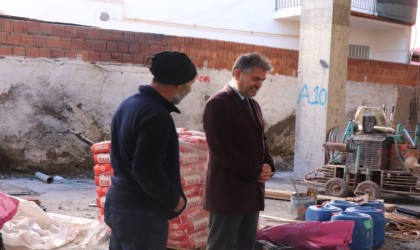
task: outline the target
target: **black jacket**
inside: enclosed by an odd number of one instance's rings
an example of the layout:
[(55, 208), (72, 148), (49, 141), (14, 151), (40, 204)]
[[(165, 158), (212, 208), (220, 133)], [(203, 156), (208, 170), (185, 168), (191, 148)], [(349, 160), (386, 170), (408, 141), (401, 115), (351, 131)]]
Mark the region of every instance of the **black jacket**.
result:
[(177, 205), (180, 195), (186, 200), (180, 181), (179, 146), (178, 135), (170, 112), (181, 113), (173, 104), (168, 101), (150, 86), (139, 86), (140, 91), (122, 102), (113, 117), (111, 127), (111, 164), (115, 173), (111, 179), (111, 186), (106, 198), (123, 206), (135, 208), (149, 209), (160, 213), (169, 219), (173, 218), (180, 214), (172, 211)]

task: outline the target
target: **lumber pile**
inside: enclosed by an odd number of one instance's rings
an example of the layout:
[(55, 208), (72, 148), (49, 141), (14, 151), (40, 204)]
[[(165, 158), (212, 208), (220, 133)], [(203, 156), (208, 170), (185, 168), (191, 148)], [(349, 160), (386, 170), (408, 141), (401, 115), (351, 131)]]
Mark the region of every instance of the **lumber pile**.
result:
[[(265, 189), (265, 197), (269, 199), (273, 199), (289, 201), (291, 200), (291, 197), (294, 192), (290, 191), (282, 190), (269, 189)], [(321, 195), (317, 194), (317, 200), (347, 200), (348, 198), (335, 197), (333, 196)], [(391, 212), (395, 210), (396, 206), (397, 205), (392, 204), (384, 203), (386, 212)]]

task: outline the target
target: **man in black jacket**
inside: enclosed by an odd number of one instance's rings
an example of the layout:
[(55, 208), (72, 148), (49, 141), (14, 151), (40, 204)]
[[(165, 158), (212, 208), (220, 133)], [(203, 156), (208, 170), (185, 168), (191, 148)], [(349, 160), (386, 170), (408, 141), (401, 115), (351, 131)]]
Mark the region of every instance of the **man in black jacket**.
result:
[(106, 198), (104, 213), (105, 221), (112, 231), (110, 241), (110, 249), (166, 249), (168, 234), (168, 220), (177, 216), (184, 210), (186, 203), (186, 197), (182, 189), (180, 179), (179, 146), (178, 137), (171, 112), (181, 113), (176, 106), (190, 91), (197, 74), (196, 68), (190, 59), (184, 53), (164, 51), (156, 54), (151, 58), (150, 70), (154, 77), (151, 85), (139, 86), (139, 92), (129, 97), (121, 103), (113, 117), (111, 127), (111, 164), (115, 173), (111, 179), (112, 184)]

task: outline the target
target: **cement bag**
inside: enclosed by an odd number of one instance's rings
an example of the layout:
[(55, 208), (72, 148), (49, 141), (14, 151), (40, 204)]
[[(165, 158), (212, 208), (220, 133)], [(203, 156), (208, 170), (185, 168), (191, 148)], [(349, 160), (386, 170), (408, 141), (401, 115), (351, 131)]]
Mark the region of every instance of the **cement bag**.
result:
[(257, 232), (257, 240), (265, 240), (275, 244), (291, 246), (295, 247), (295, 249), (300, 250), (306, 249), (311, 250), (319, 249), (320, 250), (346, 250), (350, 249), (348, 245), (352, 239), (352, 234), (355, 222), (348, 220), (338, 220), (334, 221), (308, 221), (300, 223), (288, 224), (276, 226), (268, 226), (262, 229)]

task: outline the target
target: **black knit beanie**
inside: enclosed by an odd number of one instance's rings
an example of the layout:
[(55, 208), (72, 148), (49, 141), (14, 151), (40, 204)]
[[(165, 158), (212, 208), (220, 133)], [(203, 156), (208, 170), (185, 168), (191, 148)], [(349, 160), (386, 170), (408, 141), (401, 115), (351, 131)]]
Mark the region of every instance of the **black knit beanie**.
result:
[(154, 77), (153, 80), (157, 82), (162, 84), (175, 85), (181, 85), (186, 83), (192, 80), (196, 77), (197, 73), (196, 69), (193, 63), (189, 57), (185, 54), (181, 52), (171, 51), (163, 51), (158, 53), (157, 53), (151, 57), (151, 64), (149, 68)]

